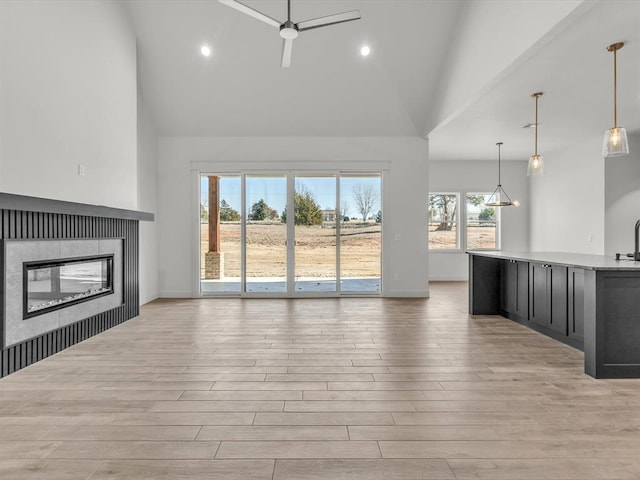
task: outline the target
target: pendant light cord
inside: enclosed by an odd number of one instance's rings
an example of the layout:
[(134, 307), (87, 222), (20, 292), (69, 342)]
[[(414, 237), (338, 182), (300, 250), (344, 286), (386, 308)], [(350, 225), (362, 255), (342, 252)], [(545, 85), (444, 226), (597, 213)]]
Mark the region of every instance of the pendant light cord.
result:
[(539, 126), (538, 121), (538, 100), (539, 96), (537, 94), (535, 97), (535, 109), (536, 113), (535, 114), (535, 156), (538, 156), (538, 130)]
[(534, 148), (535, 146), (535, 151), (534, 156), (538, 157), (538, 131), (539, 127), (538, 114), (538, 101), (539, 97), (543, 95), (543, 92), (536, 92), (531, 95), (535, 100), (535, 124), (534, 122), (535, 132), (534, 138), (535, 143)]
[(617, 118), (617, 51), (624, 46), (624, 42), (620, 42), (609, 45), (606, 50), (613, 53), (613, 96), (614, 118), (614, 129), (618, 129)]
[(498, 146), (498, 187), (501, 187), (501, 148), (502, 142), (499, 142), (495, 144)]
[(613, 89), (614, 97), (614, 128), (617, 128), (617, 72), (617, 48), (613, 51), (614, 63), (613, 61), (614, 67), (614, 73), (613, 77), (614, 81)]

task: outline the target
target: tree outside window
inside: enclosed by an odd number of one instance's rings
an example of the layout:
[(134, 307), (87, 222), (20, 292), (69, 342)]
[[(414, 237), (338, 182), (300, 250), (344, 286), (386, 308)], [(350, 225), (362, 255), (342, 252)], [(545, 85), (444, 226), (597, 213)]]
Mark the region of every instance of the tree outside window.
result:
[(489, 199), (492, 193), (468, 193), (466, 197), (466, 248), (471, 250), (486, 249), (495, 249), (499, 248), (498, 242), (499, 234), (498, 236), (499, 219), (498, 210), (494, 207), (488, 207), (484, 205)]
[[(301, 184), (296, 187), (294, 195), (294, 221), (295, 225), (304, 225), (308, 226), (319, 225), (323, 224), (323, 214), (319, 204), (316, 201), (312, 193), (302, 184)], [(287, 218), (287, 210), (286, 206), (282, 213), (281, 218), (282, 222), (286, 224)]]
[(459, 249), (458, 222), (457, 218), (458, 208), (458, 193), (433, 193), (429, 195), (428, 204), (429, 249), (452, 250)]
[(255, 221), (277, 220), (279, 219), (279, 215), (276, 210), (271, 208), (265, 201), (264, 199), (261, 199), (252, 205), (247, 219)]

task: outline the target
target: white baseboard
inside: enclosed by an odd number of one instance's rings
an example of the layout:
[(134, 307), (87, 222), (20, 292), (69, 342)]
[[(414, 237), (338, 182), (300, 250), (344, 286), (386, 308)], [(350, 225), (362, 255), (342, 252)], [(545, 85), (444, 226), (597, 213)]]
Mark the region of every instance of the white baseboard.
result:
[(462, 281), (464, 282), (468, 281), (468, 277), (467, 275), (463, 276), (443, 276), (437, 275), (439, 276), (431, 277), (430, 276), (429, 281), (440, 282), (458, 282)]
[(159, 298), (160, 296), (159, 290), (157, 288), (153, 289), (144, 289), (140, 288), (139, 297), (139, 305), (143, 305), (152, 301)]
[(143, 298), (141, 297), (139, 301), (139, 305), (141, 306), (151, 302), (161, 297), (159, 296), (161, 295), (156, 295), (154, 296), (145, 297)]
[(383, 297), (396, 298), (429, 298), (429, 290), (420, 290), (418, 291), (388, 291), (384, 293)]
[[(428, 290), (420, 290), (418, 291), (396, 291), (386, 292), (382, 295), (383, 297), (398, 298), (429, 298), (430, 294)], [(186, 291), (161, 291), (157, 298), (194, 298), (190, 292)], [(266, 298), (274, 298), (270, 296)]]
[(158, 298), (194, 298), (191, 291), (161, 291)]

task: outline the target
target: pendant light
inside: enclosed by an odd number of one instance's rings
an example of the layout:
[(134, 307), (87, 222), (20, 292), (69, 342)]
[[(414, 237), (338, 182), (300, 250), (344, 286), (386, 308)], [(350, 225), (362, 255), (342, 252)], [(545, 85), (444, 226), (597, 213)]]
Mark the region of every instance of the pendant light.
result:
[(629, 152), (626, 129), (618, 126), (617, 121), (617, 51), (624, 46), (623, 42), (611, 44), (607, 49), (609, 52), (613, 52), (614, 60), (614, 86), (613, 90), (614, 108), (614, 126), (605, 132), (602, 150), (603, 157), (613, 157), (627, 155)]
[(535, 100), (535, 123), (533, 126), (535, 130), (535, 149), (534, 154), (529, 159), (527, 173), (528, 176), (541, 176), (544, 172), (544, 166), (543, 157), (538, 154), (538, 131), (539, 127), (538, 116), (538, 98), (544, 94), (541, 92), (536, 92), (531, 95)]
[(491, 207), (516, 206), (517, 204), (511, 200), (507, 194), (502, 187), (501, 182), (501, 157), (500, 153), (503, 142), (497, 142), (496, 144), (498, 147), (498, 183), (497, 187), (489, 199), (484, 205)]

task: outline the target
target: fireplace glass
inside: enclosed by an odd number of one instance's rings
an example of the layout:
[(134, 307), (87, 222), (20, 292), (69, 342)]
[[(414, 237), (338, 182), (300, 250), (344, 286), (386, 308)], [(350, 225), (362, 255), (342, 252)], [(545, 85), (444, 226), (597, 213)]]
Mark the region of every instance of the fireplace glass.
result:
[(24, 262), (24, 319), (28, 318), (113, 293), (113, 255), (98, 256), (33, 262)]

